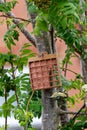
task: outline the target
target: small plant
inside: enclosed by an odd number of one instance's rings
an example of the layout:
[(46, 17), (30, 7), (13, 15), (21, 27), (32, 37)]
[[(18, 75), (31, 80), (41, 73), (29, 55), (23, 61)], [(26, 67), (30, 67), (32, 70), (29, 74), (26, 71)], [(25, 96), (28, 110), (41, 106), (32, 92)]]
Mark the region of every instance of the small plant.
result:
[(5, 128), (6, 127), (2, 126), (1, 125), (0, 130), (4, 130)]

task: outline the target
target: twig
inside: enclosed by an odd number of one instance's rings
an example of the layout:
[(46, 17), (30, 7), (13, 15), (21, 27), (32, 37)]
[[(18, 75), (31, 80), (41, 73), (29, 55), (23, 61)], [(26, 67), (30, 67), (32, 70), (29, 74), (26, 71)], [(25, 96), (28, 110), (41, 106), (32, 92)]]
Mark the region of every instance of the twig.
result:
[(54, 30), (52, 26), (50, 28), (49, 34), (50, 32), (51, 43), (50, 47), (51, 46), (52, 53), (54, 53)]
[(67, 70), (75, 74), (75, 75), (79, 74), (77, 73), (76, 72), (71, 70), (67, 68), (62, 68), (61, 66), (61, 69), (64, 70), (62, 71)]
[[(73, 115), (77, 114), (79, 113), (78, 112), (68, 111), (60, 111), (59, 113), (60, 115), (67, 114)], [(83, 112), (82, 112), (80, 113), (79, 114), (80, 115), (87, 115), (87, 113)], [(76, 116), (77, 117), (79, 115)]]
[[(64, 71), (65, 70), (67, 70), (75, 74), (76, 75), (78, 75), (78, 73), (76, 73), (76, 72), (71, 70), (67, 68), (62, 68), (62, 67), (60, 68)], [(84, 82), (84, 79), (81, 75), (80, 77)]]
[[(79, 115), (83, 108), (85, 108), (85, 103), (76, 114), (73, 118), (72, 120), (75, 120), (78, 115)], [(85, 114), (86, 114), (86, 113), (85, 112)]]
[(29, 105), (34, 93), (34, 90), (33, 90), (31, 95), (29, 99), (28, 98), (28, 102), (26, 108), (26, 113), (28, 110)]
[(67, 70), (68, 64), (66, 62), (64, 72), (64, 76), (66, 77)]
[[(16, 99), (18, 107), (19, 105), (19, 104), (17, 92), (16, 86), (15, 84), (14, 88)], [(14, 80), (15, 78), (14, 69), (13, 62), (11, 62), (12, 72), (12, 76)]]
[(76, 52), (81, 56), (82, 56), (82, 52), (84, 52), (82, 50), (78, 50), (73, 44), (72, 47), (75, 51)]
[(73, 52), (73, 53), (76, 57), (80, 59), (80, 55), (76, 54), (78, 53)]
[[(14, 19), (18, 19), (26, 22), (32, 22), (30, 20), (18, 17), (15, 17), (16, 18)], [(10, 16), (2, 14), (1, 16), (0, 14), (0, 17), (13, 18), (14, 18), (13, 16)]]
[[(7, 116), (7, 112), (6, 110), (5, 122), (5, 130), (7, 130), (7, 123), (8, 117)], [(7, 105), (7, 89), (5, 85), (5, 105)]]
[[(28, 101), (26, 108), (26, 112), (28, 112), (28, 109), (29, 105), (34, 93), (34, 90), (33, 90), (31, 95)], [(26, 120), (26, 125), (24, 129), (25, 130), (27, 130), (28, 126), (28, 122)]]
[(76, 112), (70, 111), (65, 111), (59, 108), (57, 109), (58, 113), (58, 114), (63, 115), (64, 114), (68, 114), (75, 115), (73, 118), (74, 121), (78, 115), (87, 115), (87, 113), (85, 112), (81, 112), (84, 107), (85, 109), (85, 105), (83, 105), (80, 109), (80, 110)]

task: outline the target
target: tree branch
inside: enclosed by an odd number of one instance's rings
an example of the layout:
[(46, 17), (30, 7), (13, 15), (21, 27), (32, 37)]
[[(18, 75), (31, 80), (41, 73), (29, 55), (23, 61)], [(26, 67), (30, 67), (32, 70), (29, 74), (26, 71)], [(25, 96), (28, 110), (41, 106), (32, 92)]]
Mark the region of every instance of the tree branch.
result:
[(34, 91), (32, 91), (32, 93), (29, 99), (28, 98), (28, 102), (26, 108), (26, 112), (28, 112), (28, 108), (31, 100), (34, 94)]
[(57, 111), (59, 115), (68, 114), (75, 115), (73, 118), (74, 121), (78, 115), (87, 115), (87, 113), (85, 112), (81, 112), (82, 110), (85, 106), (84, 104), (80, 109), (80, 110), (76, 112), (72, 111), (65, 111), (59, 108), (57, 108)]
[[(31, 20), (22, 18), (21, 17), (14, 17), (17, 19), (20, 20), (27, 22), (31, 22)], [(0, 17), (13, 18), (15, 18), (12, 16), (10, 16), (3, 14), (1, 15), (0, 16)]]
[[(60, 115), (63, 115), (63, 114), (77, 115), (78, 116), (78, 115), (87, 115), (87, 113), (84, 112), (82, 112), (78, 114), (78, 112), (74, 112), (74, 111), (62, 111), (62, 110), (59, 112)], [(78, 115), (77, 114), (78, 114)]]
[(77, 51), (77, 55), (78, 53), (81, 57), (82, 55), (83, 50), (82, 52), (82, 50), (78, 50), (73, 44), (72, 47), (73, 48), (76, 53)]
[[(82, 109), (85, 108), (85, 104), (83, 104), (83, 105), (76, 114), (73, 118), (74, 121), (78, 115), (81, 114)], [(86, 113), (85, 114), (86, 116)]]
[[(71, 72), (75, 74), (76, 75), (77, 75), (79, 74), (67, 68), (62, 68), (61, 66), (62, 71), (66, 70)], [(81, 76), (79, 77), (85, 82), (83, 77)]]
[[(15, 23), (17, 27), (18, 27), (28, 40), (36, 47), (35, 41), (36, 42), (35, 38), (31, 36), (31, 35), (27, 30), (25, 27), (23, 27), (21, 29), (20, 24), (20, 20), (16, 18), (14, 14), (12, 12), (8, 12), (7, 15), (8, 17), (12, 17), (13, 19), (13, 23)], [(5, 2), (2, 0), (0, 0), (0, 4), (3, 4)]]

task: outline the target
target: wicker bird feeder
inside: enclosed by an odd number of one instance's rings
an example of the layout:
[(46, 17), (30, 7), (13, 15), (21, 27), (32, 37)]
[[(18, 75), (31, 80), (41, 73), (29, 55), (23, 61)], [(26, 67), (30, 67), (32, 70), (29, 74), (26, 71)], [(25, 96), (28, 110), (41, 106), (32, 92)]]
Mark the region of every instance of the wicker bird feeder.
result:
[(57, 87), (59, 86), (58, 73), (57, 63), (56, 56), (55, 54), (46, 54), (46, 55), (39, 57), (35, 57), (30, 59), (29, 62), (30, 76), (32, 87), (33, 90), (48, 89), (52, 88)]

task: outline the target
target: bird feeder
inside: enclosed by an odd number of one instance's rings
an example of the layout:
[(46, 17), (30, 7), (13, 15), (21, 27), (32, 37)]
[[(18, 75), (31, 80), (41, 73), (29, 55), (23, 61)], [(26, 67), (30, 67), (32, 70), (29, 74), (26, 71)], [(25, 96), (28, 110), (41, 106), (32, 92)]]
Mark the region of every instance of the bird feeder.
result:
[(34, 90), (46, 89), (50, 89), (56, 87), (60, 86), (59, 85), (58, 72), (58, 70), (56, 56), (55, 54), (46, 54), (40, 57), (37, 57), (39, 56), (30, 59), (29, 62), (30, 78), (33, 91)]

